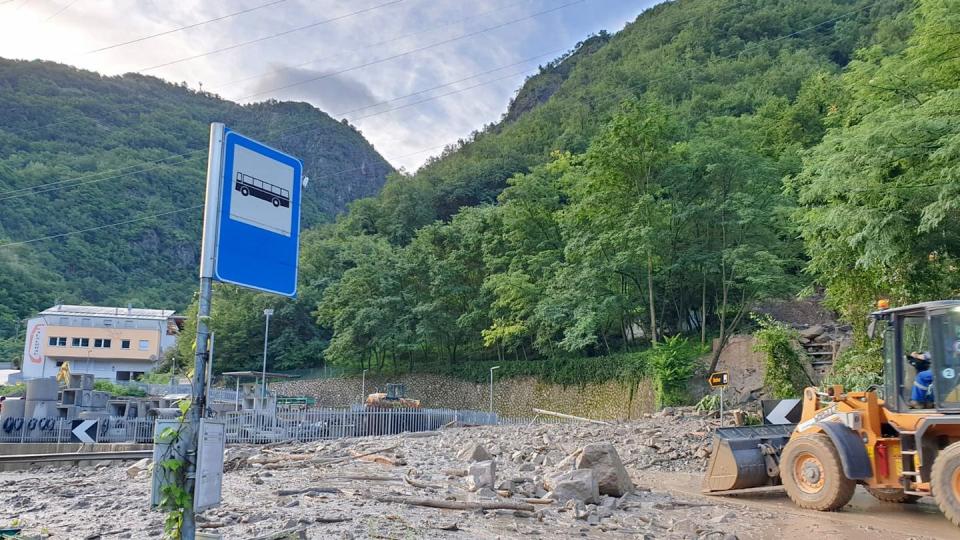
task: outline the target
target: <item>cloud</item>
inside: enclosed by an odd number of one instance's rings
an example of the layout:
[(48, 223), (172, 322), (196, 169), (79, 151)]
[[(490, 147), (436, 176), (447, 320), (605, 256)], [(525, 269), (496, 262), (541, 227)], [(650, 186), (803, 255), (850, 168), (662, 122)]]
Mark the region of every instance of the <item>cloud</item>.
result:
[(262, 95), (255, 99), (260, 100), (272, 97), (283, 100), (300, 100), (309, 102), (332, 115), (369, 106), (381, 101), (367, 85), (344, 74), (338, 74), (334, 71), (323, 71), (294, 67), (273, 65), (270, 73), (257, 81), (253, 88), (253, 93)]
[[(148, 73), (175, 83), (183, 81), (230, 99), (244, 102), (271, 99), (306, 101), (332, 115), (349, 118), (393, 165), (415, 170), (442, 145), (451, 144), (501, 117), (524, 77), (519, 72), (550, 61), (550, 56), (455, 84), (448, 84), (541, 54), (570, 48), (591, 33), (604, 29), (614, 32), (658, 0), (589, 0), (539, 16), (523, 18), (558, 6), (561, 0), (473, 0), (469, 2), (362, 0), (289, 0), (275, 6), (94, 54), (84, 52), (215, 18), (241, 9), (226, 3), (186, 0), (174, 2), (109, 0), (79, 2), (49, 22), (44, 21), (64, 4), (62, 0), (32, 0), (20, 9), (0, 9), (0, 57), (51, 59), (112, 75), (187, 58)], [(300, 31), (286, 32), (329, 19), (337, 20)], [(383, 6), (348, 18), (343, 15), (379, 5)], [(252, 7), (267, 0), (248, 0), (242, 5)], [(481, 30), (524, 19), (489, 31)], [(233, 46), (255, 39), (250, 45)]]

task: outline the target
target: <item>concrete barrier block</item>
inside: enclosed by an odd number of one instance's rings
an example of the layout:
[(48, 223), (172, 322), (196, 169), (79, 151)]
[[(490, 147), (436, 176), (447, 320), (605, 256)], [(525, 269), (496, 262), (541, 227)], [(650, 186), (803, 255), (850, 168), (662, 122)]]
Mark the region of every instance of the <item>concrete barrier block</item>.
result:
[(25, 416), (25, 406), (26, 402), (24, 399), (16, 398), (9, 398), (4, 401), (2, 410), (0, 410), (0, 423), (7, 418), (21, 418)]
[(31, 400), (40, 401), (55, 401), (58, 395), (59, 387), (55, 378), (51, 377), (49, 378), (33, 379), (26, 381), (26, 398), (29, 402)]
[(92, 391), (90, 395), (90, 407), (101, 408), (105, 408), (110, 398), (110, 393), (101, 391)]

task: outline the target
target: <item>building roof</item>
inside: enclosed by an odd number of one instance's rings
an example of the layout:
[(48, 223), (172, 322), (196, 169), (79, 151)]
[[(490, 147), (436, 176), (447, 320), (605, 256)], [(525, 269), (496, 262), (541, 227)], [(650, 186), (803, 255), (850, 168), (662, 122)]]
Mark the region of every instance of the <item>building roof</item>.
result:
[(85, 306), (75, 305), (57, 305), (41, 312), (41, 315), (62, 316), (79, 316), (102, 317), (132, 318), (141, 319), (161, 319), (165, 320), (174, 314), (174, 310), (117, 307)]

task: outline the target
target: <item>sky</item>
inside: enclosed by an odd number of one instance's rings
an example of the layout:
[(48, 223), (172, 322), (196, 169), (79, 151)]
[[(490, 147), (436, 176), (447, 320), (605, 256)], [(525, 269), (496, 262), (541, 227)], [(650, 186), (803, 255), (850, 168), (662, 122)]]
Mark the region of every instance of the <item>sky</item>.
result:
[(0, 58), (51, 60), (110, 75), (137, 72), (212, 92), (243, 104), (272, 99), (309, 102), (337, 119), (348, 118), (392, 165), (413, 171), (444, 147), (499, 119), (526, 77), (591, 34), (605, 29), (613, 34), (658, 0), (239, 0), (218, 2), (199, 0), (0, 0)]

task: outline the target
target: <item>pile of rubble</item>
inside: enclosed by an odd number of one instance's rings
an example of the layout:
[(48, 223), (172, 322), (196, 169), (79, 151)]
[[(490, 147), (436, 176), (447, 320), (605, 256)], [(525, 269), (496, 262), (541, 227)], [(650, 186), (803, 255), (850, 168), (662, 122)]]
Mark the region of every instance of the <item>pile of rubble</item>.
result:
[(851, 325), (823, 324), (815, 324), (813, 325), (802, 325), (797, 327), (799, 336), (798, 340), (800, 344), (805, 346), (815, 344), (825, 344), (833, 342), (844, 343), (851, 339), (852, 329)]
[[(640, 420), (609, 425), (577, 423), (531, 426), (453, 428), (435, 432), (408, 433), (388, 437), (227, 448), (222, 505), (198, 516), (199, 527), (227, 538), (371, 538), (452, 537), (489, 538), (596, 536), (611, 534), (631, 538), (724, 539), (751, 532), (750, 520), (730, 520), (736, 507), (689, 501), (638, 480), (642, 471), (700, 472), (709, 454), (709, 431), (719, 423), (716, 418), (685, 408), (669, 409)], [(147, 538), (161, 535), (163, 516), (148, 509), (149, 463), (76, 470), (37, 469), (29, 473), (0, 473), (0, 499), (12, 503), (0, 511), (0, 521), (18, 519), (29, 533), (46, 532), (58, 538)]]

